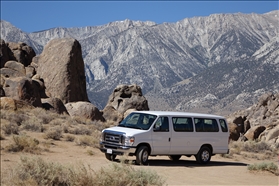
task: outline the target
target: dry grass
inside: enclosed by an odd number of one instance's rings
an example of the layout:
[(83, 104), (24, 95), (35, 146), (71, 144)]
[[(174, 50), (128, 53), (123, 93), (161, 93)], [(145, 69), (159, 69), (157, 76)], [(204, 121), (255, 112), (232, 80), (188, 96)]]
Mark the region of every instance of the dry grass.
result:
[(39, 154), (41, 152), (41, 148), (37, 145), (39, 145), (39, 141), (37, 139), (33, 138), (24, 135), (21, 135), (17, 136), (12, 136), (13, 142), (5, 147), (5, 150), (9, 152), (21, 152), (19, 151), (26, 152), (35, 154)]
[(61, 127), (57, 126), (53, 127), (52, 127), (47, 130), (44, 135), (44, 138), (47, 139), (60, 140), (62, 137), (62, 131)]
[(274, 148), (273, 146), (268, 143), (264, 141), (245, 141), (247, 142), (239, 141), (233, 141), (229, 143), (230, 153), (228, 154), (222, 155), (222, 157), (230, 158), (234, 158), (234, 155), (239, 155), (243, 157), (244, 158), (248, 158), (260, 160), (266, 160), (277, 156), (279, 152), (278, 148)]
[(97, 146), (95, 145), (99, 143), (99, 139), (98, 141), (94, 136), (90, 136), (84, 135), (83, 136), (79, 136), (75, 139), (75, 143), (80, 146), (84, 146), (97, 147)]
[(136, 169), (129, 165), (112, 163), (110, 167), (102, 168), (98, 171), (94, 171), (89, 165), (84, 165), (83, 163), (79, 162), (74, 165), (68, 165), (64, 166), (60, 164), (51, 162), (44, 161), (42, 158), (35, 157), (33, 158), (21, 157), (20, 161), (17, 166), (10, 170), (9, 176), (2, 180), (3, 185), (11, 185), (15, 186), (20, 185), (29, 185), (33, 186), (42, 185), (75, 185), (92, 186), (90, 185), (99, 186), (123, 186), (121, 185), (140, 186), (157, 185), (159, 186), (164, 184), (164, 180), (154, 172), (146, 170)]
[(278, 170), (278, 166), (272, 162), (260, 162), (262, 163), (258, 163), (252, 164), (247, 166), (247, 169), (251, 171), (267, 171), (272, 173), (278, 176), (279, 174)]
[(1, 119), (1, 130), (2, 130), (4, 134), (8, 135), (15, 134), (19, 134), (19, 126), (15, 123), (14, 122), (3, 119)]

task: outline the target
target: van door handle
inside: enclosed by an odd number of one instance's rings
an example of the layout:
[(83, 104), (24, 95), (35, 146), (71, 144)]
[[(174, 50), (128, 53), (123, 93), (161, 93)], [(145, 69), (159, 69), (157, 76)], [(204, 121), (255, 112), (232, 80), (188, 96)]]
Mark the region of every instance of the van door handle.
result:
[(169, 143), (171, 140), (171, 138), (169, 138)]

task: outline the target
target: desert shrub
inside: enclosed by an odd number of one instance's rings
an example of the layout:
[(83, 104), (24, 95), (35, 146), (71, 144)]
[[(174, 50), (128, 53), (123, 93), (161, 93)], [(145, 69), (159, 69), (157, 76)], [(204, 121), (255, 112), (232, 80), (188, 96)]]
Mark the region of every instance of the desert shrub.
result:
[(34, 115), (39, 119), (41, 120), (43, 124), (47, 124), (53, 120), (53, 119), (57, 118), (57, 114), (53, 113), (55, 112), (48, 111), (42, 108), (34, 108), (36, 109), (32, 109), (31, 112)]
[(20, 161), (10, 172), (9, 177), (7, 177), (3, 180), (4, 184), (9, 182), (9, 185), (76, 185), (91, 186), (89, 185), (100, 186), (110, 186), (123, 185), (138, 186), (157, 185), (159, 186), (164, 184), (164, 180), (155, 172), (147, 170), (135, 169), (132, 166), (123, 164), (117, 164), (115, 163), (110, 166), (105, 168), (102, 168), (98, 171), (94, 171), (88, 164), (87, 166), (82, 163), (78, 162), (75, 166), (72, 165), (64, 166), (60, 164), (51, 162), (46, 162), (41, 158), (37, 157), (33, 158), (21, 157)]
[(23, 121), (21, 127), (20, 125), (20, 129), (26, 130), (30, 131), (43, 132), (44, 128), (43, 129), (42, 121), (39, 119), (35, 117), (29, 117), (29, 119)]
[(87, 125), (92, 123), (93, 122), (89, 119), (88, 118), (75, 116), (74, 118), (73, 116), (73, 121), (74, 121), (78, 124), (82, 124)]
[(257, 153), (266, 153), (267, 151), (274, 152), (277, 150), (271, 147), (273, 146), (264, 141), (258, 141), (260, 142), (252, 141), (245, 141), (247, 142), (239, 141), (234, 141), (229, 143), (230, 151), (231, 151), (237, 154), (241, 154), (239, 153), (243, 151)]
[(96, 179), (94, 185), (101, 186), (105, 186), (126, 185), (134, 185), (139, 186), (154, 185), (163, 185), (165, 181), (155, 172), (149, 170), (139, 169), (134, 169), (134, 167), (128, 164), (128, 165), (120, 163), (112, 163), (110, 167), (102, 168), (101, 169), (96, 175)]
[(68, 141), (73, 142), (75, 140), (75, 136), (74, 135), (66, 134), (68, 135), (64, 135), (65, 140)]
[(262, 152), (271, 151), (273, 150), (269, 144), (264, 141), (257, 142), (255, 141), (246, 141), (248, 142), (244, 142), (242, 148), (244, 151), (251, 152), (256, 152), (254, 153)]
[(37, 139), (29, 137), (25, 135), (20, 135), (18, 136), (13, 136), (13, 143), (5, 147), (5, 150), (9, 152), (20, 152), (20, 151), (37, 154), (39, 153), (41, 149), (38, 145), (39, 145), (39, 141)]
[(15, 123), (14, 122), (2, 119), (1, 120), (1, 131), (2, 129), (4, 133), (8, 135), (13, 134), (19, 134), (19, 126)]
[(97, 139), (92, 136), (82, 135), (84, 136), (78, 136), (80, 137), (76, 138), (75, 143), (80, 146), (87, 146), (96, 147), (96, 143), (97, 144), (100, 142), (96, 141)]
[(22, 121), (26, 120), (28, 117), (27, 115), (19, 111), (2, 110), (1, 110), (1, 118), (4, 119), (8, 120), (9, 121), (18, 125), (18, 126), (21, 125)]
[(64, 122), (64, 120), (59, 118), (57, 118), (55, 119), (50, 122), (49, 123), (50, 126), (62, 126), (62, 125)]
[(253, 171), (268, 171), (276, 175), (278, 175), (278, 166), (272, 162), (260, 162), (262, 163), (257, 163), (248, 165), (247, 168), (248, 170)]
[(90, 135), (92, 134), (92, 130), (87, 126), (81, 125), (77, 125), (79, 126), (75, 126), (68, 129), (68, 133), (78, 135)]
[(232, 155), (236, 154), (240, 155), (245, 158), (249, 158), (261, 160), (269, 159), (273, 157), (277, 156), (278, 152), (278, 148), (274, 148), (274, 146), (264, 141), (244, 141), (246, 142), (240, 141), (231, 141), (229, 145), (230, 151), (229, 155), (232, 157), (235, 157)]
[(48, 129), (45, 133), (44, 137), (45, 139), (49, 139), (60, 140), (61, 137), (62, 139), (62, 131), (61, 127), (57, 126), (56, 127), (52, 127)]

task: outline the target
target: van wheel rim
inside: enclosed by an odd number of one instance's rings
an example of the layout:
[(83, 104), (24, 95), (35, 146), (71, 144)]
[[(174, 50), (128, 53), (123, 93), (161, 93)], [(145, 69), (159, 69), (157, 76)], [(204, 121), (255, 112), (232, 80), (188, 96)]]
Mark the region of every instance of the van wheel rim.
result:
[(142, 156), (143, 163), (144, 161), (145, 163), (148, 159), (148, 152), (146, 151), (145, 150)]
[(209, 157), (209, 152), (207, 151), (203, 151), (201, 155), (201, 158), (203, 161), (204, 162), (208, 161)]

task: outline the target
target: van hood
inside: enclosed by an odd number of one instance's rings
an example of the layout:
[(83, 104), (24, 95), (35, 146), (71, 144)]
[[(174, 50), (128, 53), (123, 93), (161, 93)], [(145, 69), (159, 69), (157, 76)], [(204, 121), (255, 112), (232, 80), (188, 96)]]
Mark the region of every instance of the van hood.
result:
[(135, 129), (133, 128), (122, 127), (114, 126), (116, 127), (112, 127), (104, 129), (103, 131), (111, 131), (125, 133), (127, 137), (128, 136), (133, 136), (137, 134), (147, 132), (148, 130)]

